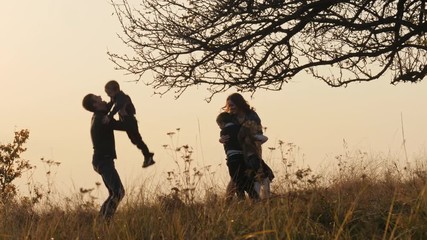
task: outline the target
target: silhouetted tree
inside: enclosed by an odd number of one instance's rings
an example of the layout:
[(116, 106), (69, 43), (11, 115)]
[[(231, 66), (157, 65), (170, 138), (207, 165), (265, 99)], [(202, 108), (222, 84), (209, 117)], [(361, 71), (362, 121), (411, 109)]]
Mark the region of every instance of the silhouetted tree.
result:
[(311, 0), (305, 1), (263, 0), (141, 0), (137, 7), (131, 5), (127, 0), (118, 1), (112, 0), (114, 8), (123, 29), (123, 34), (118, 35), (131, 50), (129, 54), (108, 52), (116, 67), (138, 76), (138, 81), (146, 71), (154, 72), (154, 81), (145, 83), (159, 90), (160, 95), (173, 89), (178, 98), (189, 86), (206, 84), (212, 95), (232, 87), (242, 91), (254, 91), (258, 89), (281, 90), (283, 85), (303, 70), (334, 87), (344, 86), (352, 82), (370, 81), (378, 79), (386, 73), (391, 73), (391, 83), (421, 81), (427, 74), (426, 0)]
[(29, 161), (21, 158), (21, 154), (27, 150), (24, 145), (27, 141), (29, 137), (29, 131), (26, 129), (24, 129), (19, 131), (15, 131), (15, 134), (13, 142), (8, 144), (0, 144), (0, 203), (4, 203), (8, 201), (13, 199), (16, 195), (17, 191), (14, 181), (22, 176), (23, 173), (33, 168)]

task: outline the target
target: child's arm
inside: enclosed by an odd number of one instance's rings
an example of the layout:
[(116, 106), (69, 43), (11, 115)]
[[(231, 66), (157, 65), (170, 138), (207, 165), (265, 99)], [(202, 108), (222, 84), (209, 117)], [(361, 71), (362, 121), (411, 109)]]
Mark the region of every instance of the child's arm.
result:
[[(102, 122), (105, 124), (107, 124), (111, 122), (111, 120), (114, 120), (114, 115), (122, 108), (119, 108), (118, 104), (114, 100), (112, 97), (110, 100), (111, 101), (107, 103), (107, 111), (110, 112), (106, 115), (104, 117)], [(113, 106), (114, 104), (114, 107), (111, 111), (111, 109)]]
[(268, 137), (262, 134), (257, 134), (254, 136), (256, 141), (260, 141), (262, 145), (264, 143), (268, 140)]
[[(114, 105), (113, 109), (109, 112), (108, 116), (111, 120), (112, 119), (114, 115), (120, 111), (123, 111), (124, 108), (128, 102), (127, 96), (123, 94), (117, 94), (114, 100), (110, 101), (107, 106), (110, 106), (110, 109), (113, 104), (115, 104)], [(110, 105), (111, 103), (111, 107)]]

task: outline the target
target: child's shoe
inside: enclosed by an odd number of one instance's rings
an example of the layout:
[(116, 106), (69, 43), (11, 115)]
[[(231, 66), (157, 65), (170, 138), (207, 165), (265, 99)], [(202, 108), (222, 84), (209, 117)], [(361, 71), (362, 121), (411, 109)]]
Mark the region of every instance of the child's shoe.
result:
[(153, 158), (154, 154), (155, 153), (150, 153), (150, 155), (145, 157), (144, 156), (144, 161), (142, 167), (145, 168), (154, 164), (155, 164), (155, 162)]

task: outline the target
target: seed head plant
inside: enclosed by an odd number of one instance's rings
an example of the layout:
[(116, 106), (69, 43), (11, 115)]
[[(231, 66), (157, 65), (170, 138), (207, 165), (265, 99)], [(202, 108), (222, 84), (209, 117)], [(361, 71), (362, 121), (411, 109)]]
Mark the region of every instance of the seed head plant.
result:
[(171, 197), (176, 200), (179, 199), (185, 203), (193, 203), (199, 195), (200, 191), (197, 191), (197, 187), (202, 183), (202, 178), (209, 174), (214, 174), (210, 171), (211, 165), (201, 167), (195, 166), (193, 155), (194, 150), (191, 146), (187, 144), (182, 145), (178, 144), (180, 128), (176, 128), (176, 132), (168, 132), (167, 134), (170, 138), (170, 144), (164, 144), (163, 146), (175, 163), (175, 168), (167, 171), (167, 181), (169, 182), (171, 191)]

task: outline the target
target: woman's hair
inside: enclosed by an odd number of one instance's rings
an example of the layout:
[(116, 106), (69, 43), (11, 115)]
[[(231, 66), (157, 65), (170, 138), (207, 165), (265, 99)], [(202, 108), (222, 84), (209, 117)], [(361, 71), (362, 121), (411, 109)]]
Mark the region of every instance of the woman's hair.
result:
[(261, 152), (260, 154), (259, 148), (256, 143), (256, 140), (252, 130), (249, 127), (245, 126), (241, 126), (241, 127), (238, 133), (238, 139), (243, 151), (245, 159), (248, 157), (249, 153), (254, 153), (258, 155), (260, 158)]
[(250, 110), (254, 110), (247, 102), (240, 93), (234, 93), (230, 95), (229, 95), (226, 100), (226, 104), (224, 108), (228, 113), (230, 108), (228, 102), (230, 101), (234, 103), (235, 104), (237, 108), (246, 113), (250, 111)]
[(93, 94), (87, 94), (83, 99), (82, 104), (85, 109), (91, 112), (95, 112), (96, 108), (95, 110), (94, 103), (95, 101), (93, 97), (96, 95)]

